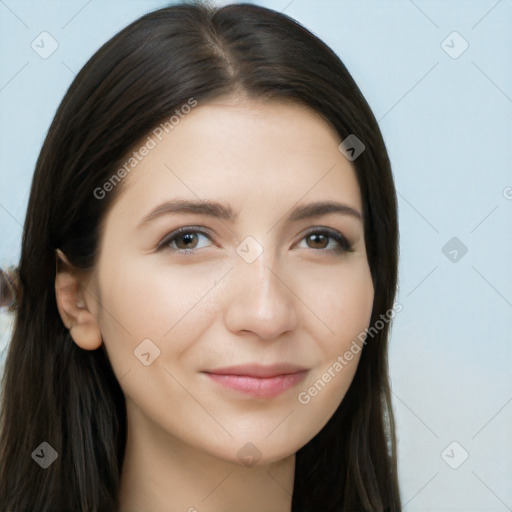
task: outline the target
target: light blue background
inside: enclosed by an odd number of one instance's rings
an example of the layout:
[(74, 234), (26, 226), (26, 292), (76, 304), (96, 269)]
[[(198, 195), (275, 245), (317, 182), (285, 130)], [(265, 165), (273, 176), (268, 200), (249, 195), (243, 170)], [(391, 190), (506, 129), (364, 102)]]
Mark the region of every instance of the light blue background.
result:
[[(395, 318), (390, 351), (390, 364), (399, 440), (399, 467), (404, 511), (512, 511), (512, 334), (512, 199), (512, 135), (512, 1), (342, 0), (337, 1), (275, 0), (254, 2), (284, 12), (304, 24), (337, 51), (362, 90), (379, 121), (390, 154), (399, 195), (401, 242), (400, 286), (398, 299), (404, 308)], [(0, 267), (14, 264), (19, 256), (20, 238), (34, 165), (53, 115), (73, 77), (93, 53), (118, 30), (142, 14), (167, 4), (160, 1), (26, 1), (4, 0), (0, 2), (0, 129)], [(58, 50), (46, 60), (32, 50), (30, 43), (45, 30), (59, 42)], [(455, 30), (468, 42), (469, 48), (456, 59), (450, 57), (440, 44)], [(456, 263), (449, 260), (440, 249), (455, 235), (469, 250)], [(452, 469), (444, 460), (456, 463), (464, 449), (470, 456), (458, 469)], [(443, 458), (440, 453), (454, 440), (458, 445)], [(5, 310), (0, 316), (0, 329), (7, 330)], [(461, 42), (448, 43), (456, 52)]]

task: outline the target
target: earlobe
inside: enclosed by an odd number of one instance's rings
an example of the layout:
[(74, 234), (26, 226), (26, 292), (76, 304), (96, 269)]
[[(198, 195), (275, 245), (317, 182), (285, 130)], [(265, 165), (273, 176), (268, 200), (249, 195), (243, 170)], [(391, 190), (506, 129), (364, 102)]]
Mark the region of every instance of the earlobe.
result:
[(70, 328), (70, 334), (77, 345), (86, 350), (96, 350), (101, 346), (102, 342), (101, 332), (100, 331), (95, 320), (94, 320), (90, 312), (82, 312), (93, 320), (81, 319), (79, 313), (79, 320)]
[(71, 336), (77, 345), (86, 350), (94, 350), (100, 347), (102, 342), (101, 332), (94, 315), (90, 311), (80, 279), (80, 272), (71, 265), (65, 255), (57, 248), (56, 255), (56, 266), (55, 289), (57, 307), (63, 323), (69, 330)]

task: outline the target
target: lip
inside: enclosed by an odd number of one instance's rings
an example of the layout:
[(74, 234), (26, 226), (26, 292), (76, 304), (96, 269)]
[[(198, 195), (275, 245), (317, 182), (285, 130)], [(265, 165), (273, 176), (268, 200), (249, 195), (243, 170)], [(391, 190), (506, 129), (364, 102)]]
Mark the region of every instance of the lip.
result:
[(202, 372), (217, 383), (233, 390), (238, 391), (259, 398), (272, 398), (277, 396), (294, 387), (303, 380), (308, 370), (302, 367), (296, 365), (286, 364), (279, 364), (266, 366), (253, 364), (214, 369)]

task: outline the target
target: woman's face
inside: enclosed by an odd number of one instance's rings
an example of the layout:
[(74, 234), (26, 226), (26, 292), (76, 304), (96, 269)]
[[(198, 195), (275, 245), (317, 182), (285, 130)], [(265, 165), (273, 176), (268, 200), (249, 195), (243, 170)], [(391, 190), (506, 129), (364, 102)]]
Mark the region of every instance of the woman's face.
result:
[(265, 102), (224, 99), (197, 106), (170, 129), (153, 132), (141, 144), (150, 149), (138, 151), (137, 163), (118, 186), (123, 188), (105, 220), (97, 266), (89, 284), (89, 291), (96, 299), (94, 314), (108, 355), (126, 398), (130, 428), (157, 433), (172, 443), (184, 443), (219, 458), (243, 464), (269, 463), (293, 454), (323, 428), (342, 400), (354, 376), (360, 354), (354, 349), (351, 362), (343, 357), (369, 323), (374, 292), (365, 249), (360, 192), (352, 165), (338, 149), (340, 138), (319, 115), (305, 107)]

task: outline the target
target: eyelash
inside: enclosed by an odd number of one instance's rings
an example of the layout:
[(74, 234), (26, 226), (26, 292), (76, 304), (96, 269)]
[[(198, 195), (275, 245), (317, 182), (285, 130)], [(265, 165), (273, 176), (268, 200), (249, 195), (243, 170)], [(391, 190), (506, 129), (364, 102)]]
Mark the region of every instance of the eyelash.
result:
[[(189, 226), (180, 228), (167, 235), (157, 246), (157, 251), (169, 250), (178, 254), (189, 256), (193, 255), (198, 249), (175, 249), (170, 247), (171, 243), (181, 236), (188, 234), (201, 234), (205, 236), (211, 241), (211, 237), (207, 231), (199, 227), (193, 226)], [(330, 228), (323, 227), (314, 228), (305, 234), (301, 241), (313, 235), (324, 235), (334, 240), (338, 243), (338, 247), (333, 249), (327, 249), (323, 248), (317, 249), (310, 248), (311, 250), (323, 252), (339, 254), (354, 251), (353, 245), (339, 232)]]

